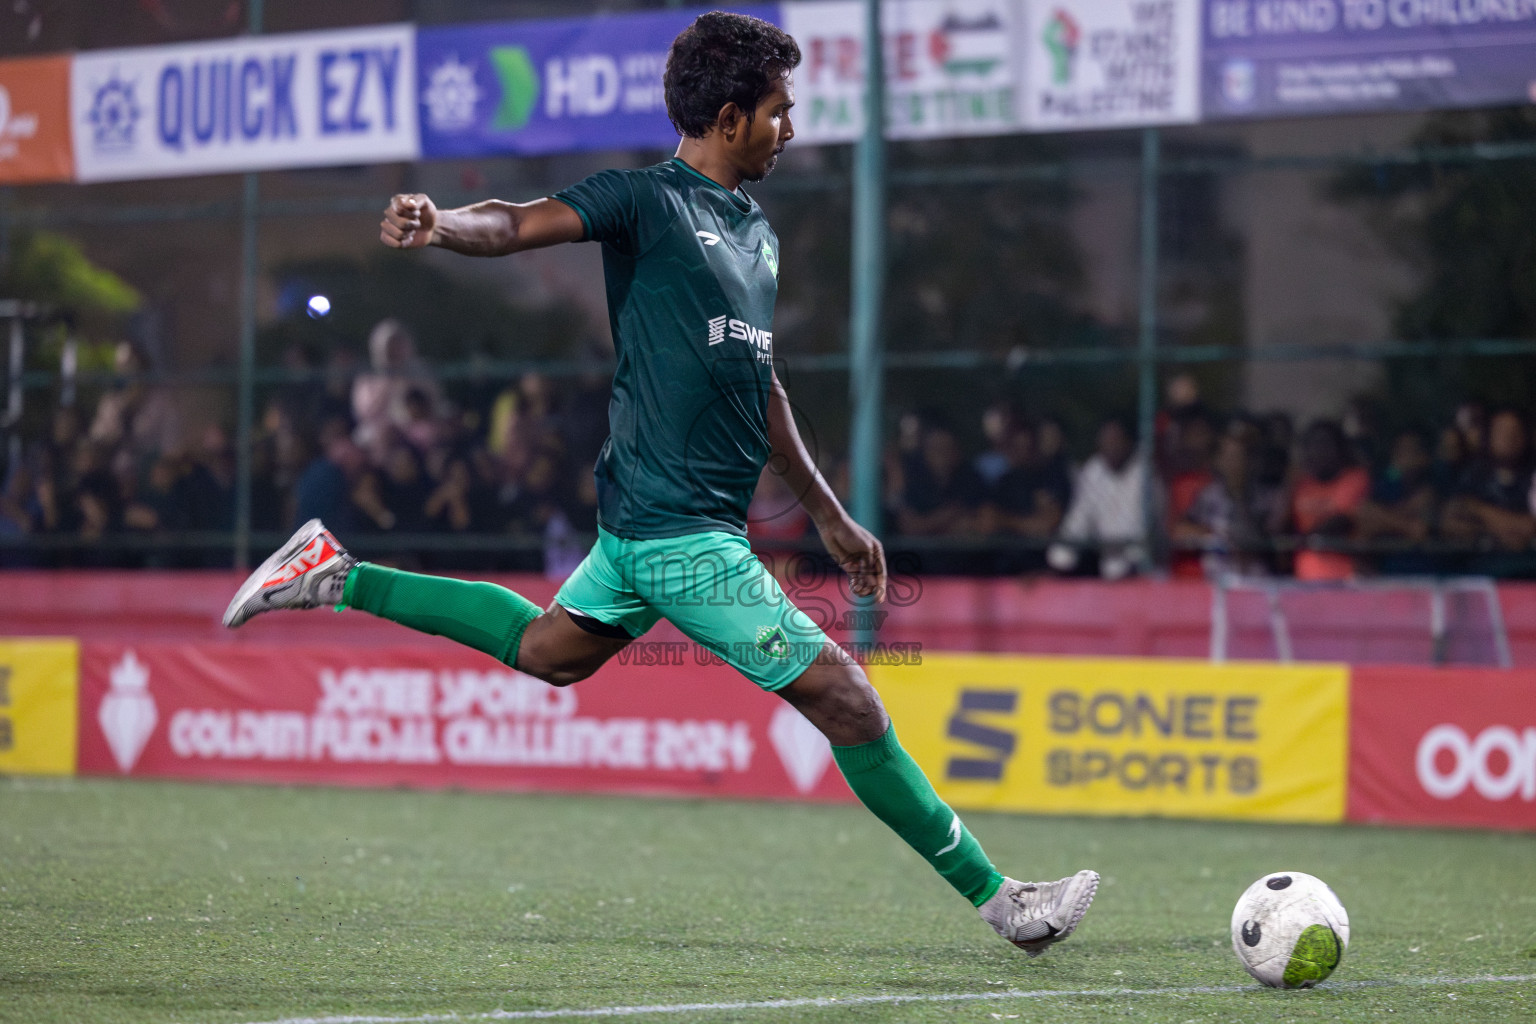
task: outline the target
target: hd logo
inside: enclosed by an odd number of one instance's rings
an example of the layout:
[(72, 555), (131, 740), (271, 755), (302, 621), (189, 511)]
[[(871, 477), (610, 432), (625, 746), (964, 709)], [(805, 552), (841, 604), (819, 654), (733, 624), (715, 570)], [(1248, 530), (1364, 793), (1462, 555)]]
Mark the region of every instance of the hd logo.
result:
[(772, 361), (772, 332), (762, 330), (737, 319), (722, 316), (712, 318), (707, 321), (708, 346), (713, 346), (723, 343), (727, 338), (746, 342), (750, 346), (757, 361), (767, 364)]

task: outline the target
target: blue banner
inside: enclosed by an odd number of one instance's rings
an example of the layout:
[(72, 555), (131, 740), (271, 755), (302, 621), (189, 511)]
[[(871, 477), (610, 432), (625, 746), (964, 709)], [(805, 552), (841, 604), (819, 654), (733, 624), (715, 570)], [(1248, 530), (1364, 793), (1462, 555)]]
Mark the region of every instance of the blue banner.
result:
[[(420, 28), (417, 33), (421, 143), (425, 157), (468, 157), (504, 154), (533, 155), (575, 151), (674, 146), (677, 136), (666, 115), (663, 94), (663, 73), (667, 51), (674, 38), (708, 7), (626, 15), (538, 21), (516, 21)], [(756, 4), (729, 8), (778, 23), (778, 4)]]
[(1203, 0), (1202, 112), (1207, 119), (1350, 113), (1379, 110), (1415, 110), (1536, 103), (1536, 0)]

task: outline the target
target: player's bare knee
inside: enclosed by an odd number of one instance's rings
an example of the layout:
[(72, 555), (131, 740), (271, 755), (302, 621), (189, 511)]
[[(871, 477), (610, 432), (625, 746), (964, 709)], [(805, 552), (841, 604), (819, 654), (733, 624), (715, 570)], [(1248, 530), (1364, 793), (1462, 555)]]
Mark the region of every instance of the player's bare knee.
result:
[(873, 741), (883, 735), (888, 726), (888, 719), (879, 696), (867, 679), (861, 667), (843, 652), (827, 653), (784, 695), (814, 722), (836, 745), (850, 745)]

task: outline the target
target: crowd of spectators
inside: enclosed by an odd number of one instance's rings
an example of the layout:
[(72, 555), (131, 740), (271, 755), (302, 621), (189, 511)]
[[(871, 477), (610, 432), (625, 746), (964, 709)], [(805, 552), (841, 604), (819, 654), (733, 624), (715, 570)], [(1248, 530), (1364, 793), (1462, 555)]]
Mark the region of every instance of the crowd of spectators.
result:
[(1061, 424), (1049, 418), (1032, 419), (1005, 402), (984, 410), (981, 426), (987, 449), (967, 459), (943, 415), (908, 413), (887, 462), (887, 507), (900, 535), (929, 542), (928, 566), (936, 571), (1095, 574), (1112, 580), (1155, 568), (1177, 577), (1236, 575), (1290, 576), (1307, 581), (1337, 581), (1365, 575), (1485, 575), (1536, 578), (1536, 484), (1529, 422), (1521, 410), (1464, 402), (1437, 432), (1408, 426), (1385, 435), (1370, 401), (1353, 401), (1341, 418), (1313, 420), (1298, 435), (1288, 414), (1215, 413), (1201, 402), (1193, 379), (1181, 376), (1170, 382), (1167, 401), (1154, 423), (1154, 450), (1144, 458), (1128, 420), (1110, 416), (1097, 427), (1093, 452), (1079, 465), (1070, 461)]
[[(1150, 459), (1139, 448), (1133, 423), (1115, 416), (1099, 423), (1080, 462), (1062, 422), (1000, 402), (983, 409), (979, 423), (958, 422), (935, 410), (901, 414), (884, 459), (887, 546), (915, 552), (917, 571), (987, 575), (1044, 573), (1119, 578), (1152, 570), (1186, 578), (1231, 573), (1334, 580), (1369, 574), (1478, 574), (1536, 578), (1536, 492), (1529, 424), (1521, 411), (1466, 403), (1437, 432), (1405, 428), (1386, 436), (1370, 403), (1353, 402), (1341, 418), (1312, 421), (1298, 434), (1287, 414), (1216, 413), (1203, 403), (1191, 377), (1172, 379), (1154, 427)], [(285, 358), (291, 379), (258, 406), (252, 453), (251, 528), (269, 538), (315, 516), (374, 557), (413, 569), (539, 571), (562, 577), (580, 560), (597, 524), (592, 467), (607, 431), (608, 379), (603, 372), (558, 384), (533, 372), (511, 382), (439, 381), (419, 357), (404, 325), (386, 319), (369, 336), (366, 357), (339, 348), (319, 367), (296, 349)], [(0, 485), (0, 565), (123, 567), (224, 566), (235, 516), (236, 460), (228, 429), (209, 425), (189, 440), (172, 394), (146, 381), (139, 355), (127, 344), (118, 349), (119, 383), (100, 396), (91, 415), (76, 407), (56, 409), (47, 435), (12, 447)], [(815, 528), (782, 478), (768, 469), (751, 506), (749, 531), (760, 551), (816, 550)], [(846, 497), (846, 459), (822, 467)], [(982, 450), (966, 450), (967, 428), (977, 428)]]

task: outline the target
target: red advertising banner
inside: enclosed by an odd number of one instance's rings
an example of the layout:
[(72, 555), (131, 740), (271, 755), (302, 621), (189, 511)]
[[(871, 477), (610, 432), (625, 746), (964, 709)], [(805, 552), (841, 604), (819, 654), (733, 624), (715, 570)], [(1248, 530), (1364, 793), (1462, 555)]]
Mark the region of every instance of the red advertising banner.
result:
[(0, 60), (0, 185), (72, 180), (74, 171), (69, 115), (71, 57), (66, 55)]
[(1351, 672), (1348, 820), (1536, 830), (1536, 671), (1510, 670), (1356, 667)]
[(590, 679), (572, 687), (555, 688), (473, 652), (416, 646), (295, 648), (180, 644), (84, 644), (81, 655), (79, 765), (80, 773), (293, 783), (647, 793), (851, 801), (822, 735), (781, 699), (762, 693), (722, 664), (700, 664), (700, 649), (683, 641), (636, 644)]

